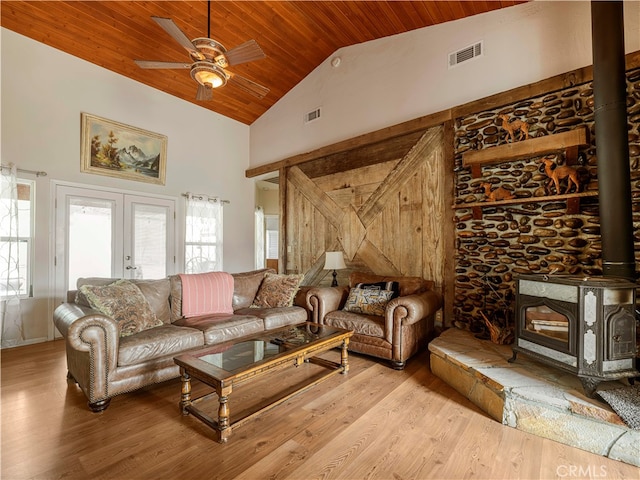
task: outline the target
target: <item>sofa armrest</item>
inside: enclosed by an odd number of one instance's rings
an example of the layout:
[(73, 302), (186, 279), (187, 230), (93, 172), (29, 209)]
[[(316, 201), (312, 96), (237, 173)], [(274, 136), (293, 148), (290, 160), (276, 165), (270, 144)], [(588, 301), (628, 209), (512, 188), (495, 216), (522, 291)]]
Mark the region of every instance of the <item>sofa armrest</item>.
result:
[(308, 290), (306, 294), (306, 307), (310, 313), (311, 319), (310, 321), (321, 324), (324, 323), (324, 317), (327, 313), (338, 310), (343, 307), (349, 293), (349, 287), (313, 287)]
[(440, 294), (432, 290), (421, 293), (398, 297), (391, 300), (388, 304), (385, 313), (385, 336), (388, 341), (392, 343), (393, 338), (399, 338), (400, 333), (402, 326), (415, 323), (423, 319), (432, 317), (442, 306), (442, 298)]
[(90, 308), (72, 303), (63, 303), (56, 308), (53, 315), (54, 324), (65, 338), (67, 345), (67, 364), (69, 372), (84, 391), (91, 402), (96, 402), (103, 399), (108, 398), (108, 375), (116, 370), (119, 345), (119, 330), (117, 321)]

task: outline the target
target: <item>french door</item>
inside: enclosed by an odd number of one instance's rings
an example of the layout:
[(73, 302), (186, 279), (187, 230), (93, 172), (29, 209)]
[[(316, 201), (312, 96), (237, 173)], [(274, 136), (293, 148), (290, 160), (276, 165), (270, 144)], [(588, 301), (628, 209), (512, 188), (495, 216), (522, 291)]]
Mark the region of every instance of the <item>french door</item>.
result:
[(66, 300), (66, 290), (75, 289), (77, 279), (83, 277), (102, 277), (138, 279), (158, 279), (174, 273), (175, 257), (175, 201), (170, 199), (99, 190), (56, 184), (55, 203), (55, 289), (56, 303)]

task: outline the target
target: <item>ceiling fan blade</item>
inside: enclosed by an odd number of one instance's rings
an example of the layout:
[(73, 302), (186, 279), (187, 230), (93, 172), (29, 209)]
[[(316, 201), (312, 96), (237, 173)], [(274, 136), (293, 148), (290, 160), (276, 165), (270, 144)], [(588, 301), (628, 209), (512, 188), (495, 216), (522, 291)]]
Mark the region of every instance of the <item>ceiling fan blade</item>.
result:
[(187, 69), (191, 67), (191, 64), (182, 62), (171, 62), (155, 61), (133, 60), (139, 67), (147, 69)]
[(255, 40), (250, 40), (224, 53), (229, 65), (231, 66), (265, 58), (267, 57), (261, 48)]
[(172, 19), (152, 16), (151, 18), (157, 23), (172, 37), (192, 55), (201, 60), (205, 58), (203, 54), (197, 50), (193, 44), (173, 21)]
[(229, 75), (229, 81), (241, 89), (261, 99), (265, 97), (269, 93), (269, 89), (259, 84), (239, 75), (235, 74), (231, 72), (225, 71), (226, 74)]
[(210, 86), (204, 85), (198, 85), (198, 88), (196, 96), (196, 100), (201, 101), (205, 101), (212, 100), (213, 96), (212, 91), (213, 90)]

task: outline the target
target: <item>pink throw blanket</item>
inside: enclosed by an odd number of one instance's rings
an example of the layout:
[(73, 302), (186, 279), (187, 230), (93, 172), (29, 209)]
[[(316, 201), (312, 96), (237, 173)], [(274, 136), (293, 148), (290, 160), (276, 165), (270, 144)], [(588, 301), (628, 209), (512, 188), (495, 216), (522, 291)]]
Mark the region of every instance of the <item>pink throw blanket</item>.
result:
[(233, 314), (232, 301), (233, 303), (234, 281), (233, 276), (225, 272), (211, 272), (200, 274), (179, 274), (182, 284), (182, 314), (185, 318), (211, 314)]

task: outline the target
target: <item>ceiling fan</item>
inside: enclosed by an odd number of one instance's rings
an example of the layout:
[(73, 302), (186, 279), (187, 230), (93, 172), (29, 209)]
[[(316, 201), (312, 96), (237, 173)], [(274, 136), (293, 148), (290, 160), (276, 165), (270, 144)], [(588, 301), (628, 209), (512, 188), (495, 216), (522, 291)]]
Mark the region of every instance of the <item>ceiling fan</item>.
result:
[(190, 40), (171, 19), (152, 16), (151, 18), (157, 23), (187, 51), (191, 57), (192, 63), (134, 60), (139, 67), (147, 69), (190, 69), (191, 77), (199, 84), (195, 100), (204, 101), (213, 99), (212, 90), (225, 85), (228, 81), (243, 90), (259, 98), (263, 98), (269, 91), (269, 89), (240, 75), (232, 73), (227, 67), (266, 58), (265, 54), (255, 40), (250, 40), (228, 51), (222, 44), (210, 38), (210, 0), (208, 6), (208, 25), (207, 38), (201, 37)]

